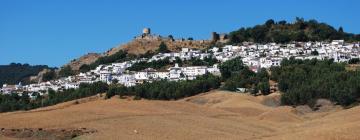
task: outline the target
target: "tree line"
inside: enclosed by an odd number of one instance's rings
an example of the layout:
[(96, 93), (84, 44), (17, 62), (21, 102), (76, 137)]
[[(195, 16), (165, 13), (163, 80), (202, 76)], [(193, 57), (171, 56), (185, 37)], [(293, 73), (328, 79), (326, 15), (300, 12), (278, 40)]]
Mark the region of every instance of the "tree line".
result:
[(209, 74), (197, 77), (195, 80), (177, 81), (170, 81), (164, 80), (151, 82), (147, 82), (131, 87), (127, 87), (120, 85), (112, 85), (107, 92), (106, 97), (109, 98), (113, 96), (118, 95), (121, 97), (128, 96), (133, 96), (137, 99), (146, 98), (144, 99), (161, 100), (174, 100), (195, 95), (201, 93), (209, 91), (212, 89), (217, 89), (220, 85), (220, 78), (216, 76)]
[(39, 93), (32, 93), (34, 98), (30, 98), (30, 97), (26, 92), (19, 94), (14, 93), (12, 94), (0, 94), (0, 112), (4, 112), (20, 110), (28, 110), (53, 105), (64, 102), (91, 96), (95, 95), (99, 93), (103, 93), (107, 91), (109, 86), (105, 83), (99, 82), (95, 82), (97, 83), (89, 84), (80, 84), (79, 88), (77, 89), (73, 89), (65, 90), (60, 92), (56, 92), (53, 90), (49, 90), (47, 95), (46, 96), (42, 96), (41, 97)]

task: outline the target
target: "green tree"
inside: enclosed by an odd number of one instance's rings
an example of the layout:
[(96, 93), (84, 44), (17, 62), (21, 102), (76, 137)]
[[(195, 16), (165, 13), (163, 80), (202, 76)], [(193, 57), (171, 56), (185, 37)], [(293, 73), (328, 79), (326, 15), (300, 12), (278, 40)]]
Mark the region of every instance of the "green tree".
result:
[(54, 70), (50, 70), (48, 71), (42, 75), (42, 81), (48, 81), (52, 80), (56, 78), (56, 74)]
[(86, 64), (84, 64), (80, 66), (79, 71), (83, 73), (90, 71), (91, 69), (90, 65)]
[(330, 99), (332, 101), (341, 105), (346, 106), (351, 104), (355, 102), (360, 96), (359, 92), (360, 90), (360, 86), (355, 83), (360, 82), (360, 71), (346, 71), (345, 64), (341, 63), (334, 63), (333, 60), (328, 60), (320, 61), (315, 59), (309, 60), (297, 60), (292, 58), (290, 59), (284, 59), (282, 62), (281, 67), (276, 68), (272, 68), (272, 74), (276, 74), (273, 78), (279, 83), (279, 89), (282, 93), (281, 100), (282, 104), (291, 105), (299, 105), (308, 104), (312, 106), (314, 101), (320, 98)]
[(360, 59), (358, 58), (354, 58), (350, 59), (348, 63), (351, 64), (359, 64), (360, 63)]
[(269, 81), (262, 81), (257, 84), (257, 89), (259, 89), (263, 95), (268, 95), (270, 92), (270, 86)]
[(117, 84), (119, 82), (118, 79), (113, 79), (112, 82), (112, 84)]
[(59, 73), (59, 77), (65, 77), (75, 75), (75, 73), (69, 65), (68, 65), (64, 66), (64, 67), (60, 69)]
[(226, 79), (230, 77), (233, 72), (242, 71), (240, 70), (247, 69), (247, 68), (243, 63), (241, 59), (241, 57), (236, 57), (238, 58), (235, 58), (231, 60), (225, 62), (220, 65), (220, 71), (223, 78)]
[(311, 52), (311, 55), (319, 55), (318, 51), (316, 50), (315, 50)]
[(268, 19), (270, 20), (267, 20), (265, 24), (268, 28), (275, 24), (275, 21), (272, 19)]
[(170, 52), (168, 49), (167, 45), (163, 42), (160, 43), (162, 44), (160, 44), (158, 49), (157, 52), (162, 53), (166, 53)]

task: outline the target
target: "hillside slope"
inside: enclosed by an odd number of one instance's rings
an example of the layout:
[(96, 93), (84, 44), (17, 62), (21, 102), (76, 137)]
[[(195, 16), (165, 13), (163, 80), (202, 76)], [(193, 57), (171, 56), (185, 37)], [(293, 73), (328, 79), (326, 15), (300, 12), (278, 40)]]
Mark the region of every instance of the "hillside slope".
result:
[(87, 64), (87, 65), (92, 63), (96, 61), (96, 60), (102, 56), (101, 54), (95, 53), (89, 53), (85, 55), (73, 60), (67, 64), (65, 65), (69, 65), (73, 70), (79, 70), (79, 69), (82, 65)]
[(133, 40), (129, 42), (110, 49), (104, 53), (103, 54), (91, 53), (85, 55), (77, 59), (72, 60), (72, 61), (65, 65), (69, 65), (73, 70), (79, 70), (80, 67), (85, 64), (90, 64), (94, 62), (98, 59), (103, 56), (110, 56), (121, 50), (125, 50), (126, 51), (130, 54), (138, 55), (140, 54), (144, 54), (149, 51), (151, 52), (155, 52), (158, 48), (161, 42), (164, 42), (167, 46), (169, 50), (174, 51), (180, 51), (182, 47), (192, 48), (197, 49), (203, 49), (208, 47), (211, 45), (211, 41), (203, 40), (199, 41), (193, 40), (172, 40), (167, 38), (159, 37), (153, 38), (141, 38), (133, 39)]
[[(262, 104), (266, 98), (262, 97), (255, 97), (222, 91), (214, 91), (177, 101), (157, 101), (141, 100), (135, 101), (131, 100), (114, 98), (107, 100), (96, 98), (86, 101), (80, 101), (80, 104), (74, 104), (74, 101), (40, 109), (29, 111), (6, 113), (0, 114), (0, 126), (6, 128), (15, 128), (72, 129), (77, 128), (96, 129), (97, 132), (80, 136), (80, 139), (307, 139), (360, 139), (360, 120), (358, 116), (360, 115), (360, 106), (345, 110), (335, 110), (327, 112), (302, 114), (295, 109), (290, 107), (269, 107)], [(17, 138), (0, 136), (0, 139)]]

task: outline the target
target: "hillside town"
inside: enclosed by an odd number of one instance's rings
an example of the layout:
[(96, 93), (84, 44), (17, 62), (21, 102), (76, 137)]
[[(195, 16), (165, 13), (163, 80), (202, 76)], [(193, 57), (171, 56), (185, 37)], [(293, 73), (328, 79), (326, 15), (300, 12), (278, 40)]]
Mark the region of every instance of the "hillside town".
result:
[[(158, 80), (167, 80), (171, 81), (188, 80), (196, 79), (196, 77), (208, 73), (216, 75), (220, 75), (219, 64), (237, 57), (241, 57), (244, 64), (248, 66), (252, 71), (256, 72), (260, 69), (263, 68), (267, 69), (274, 66), (280, 66), (281, 62), (284, 58), (294, 57), (296, 59), (316, 59), (321, 60), (328, 59), (332, 59), (336, 62), (347, 62), (351, 59), (360, 58), (360, 43), (345, 43), (344, 40), (334, 40), (331, 42), (295, 42), (287, 44), (279, 44), (273, 43), (263, 44), (259, 44), (248, 42), (244, 42), (241, 46), (226, 45), (223, 47), (213, 47), (206, 50), (198, 50), (186, 48), (182, 48), (180, 52), (159, 53), (149, 58), (143, 58), (126, 61), (119, 63), (105, 64), (97, 66), (96, 69), (87, 72), (72, 76), (64, 77), (54, 80), (26, 85), (19, 84), (15, 85), (11, 85), (3, 84), (1, 90), (1, 94), (22, 93), (27, 92), (31, 98), (33, 93), (46, 94), (49, 89), (60, 91), (68, 89), (77, 89), (81, 83), (89, 83), (89, 84), (100, 81), (109, 84), (114, 83), (121, 84), (127, 87), (135, 86), (135, 85)], [(150, 62), (168, 59), (172, 62), (177, 59), (186, 60), (190, 60), (195, 58), (202, 60), (206, 58), (215, 58), (220, 63), (209, 66), (180, 66), (176, 64), (165, 70), (157, 70), (152, 68), (148, 68), (140, 71), (130, 71), (128, 70), (133, 64), (141, 62)]]

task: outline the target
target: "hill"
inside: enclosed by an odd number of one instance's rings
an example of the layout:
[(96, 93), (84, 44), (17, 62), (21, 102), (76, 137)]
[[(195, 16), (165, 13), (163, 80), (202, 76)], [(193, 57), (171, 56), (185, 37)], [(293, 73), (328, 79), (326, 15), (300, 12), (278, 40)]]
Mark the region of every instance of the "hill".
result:
[(118, 46), (111, 49), (102, 54), (92, 53), (90, 53), (81, 57), (77, 59), (72, 60), (70, 63), (66, 64), (66, 66), (70, 66), (73, 70), (79, 70), (81, 66), (85, 64), (89, 65), (89, 64), (93, 63), (100, 58), (104, 57), (108, 57), (113, 55), (120, 51), (120, 50), (125, 51), (130, 55), (139, 55), (144, 54), (148, 52), (155, 52), (158, 48), (159, 46), (162, 42), (166, 44), (169, 50), (177, 52), (181, 50), (182, 47), (184, 47), (196, 49), (203, 49), (208, 47), (211, 46), (211, 41), (203, 40), (197, 41), (199, 40), (173, 40), (166, 37), (163, 37), (152, 35), (152, 37), (146, 38), (136, 38), (129, 42)]
[(89, 53), (85, 55), (71, 61), (71, 62), (67, 64), (65, 64), (69, 66), (74, 70), (79, 70), (82, 65), (86, 64), (88, 65), (94, 62), (103, 55), (96, 53)]
[(111, 55), (115, 53), (119, 50), (124, 50), (131, 54), (143, 54), (149, 51), (155, 52), (158, 48), (161, 42), (164, 42), (167, 46), (169, 50), (177, 52), (181, 50), (184, 47), (196, 49), (203, 49), (208, 47), (211, 45), (211, 41), (205, 40), (181, 40), (183, 39), (178, 40), (174, 40), (167, 38), (162, 37), (159, 37), (155, 38), (139, 38), (135, 39), (130, 42), (112, 49), (106, 53), (108, 54), (106, 55)]
[(136, 37), (132, 40), (127, 43), (123, 44), (120, 45), (110, 49), (107, 51), (101, 54), (94, 53), (90, 53), (81, 57), (77, 59), (72, 60), (69, 64), (65, 64), (70, 66), (73, 70), (79, 70), (80, 67), (85, 64), (89, 65), (99, 59), (99, 58), (112, 56), (121, 50), (126, 52), (130, 55), (139, 55), (144, 54), (148, 52), (155, 52), (158, 48), (159, 46), (162, 42), (166, 44), (169, 50), (177, 52), (181, 50), (184, 47), (196, 49), (202, 49), (210, 47), (213, 43), (215, 43), (210, 40), (206, 40), (178, 39), (174, 39), (170, 34), (169, 37), (163, 37), (158, 35), (152, 34), (145, 35), (143, 34), (141, 35)]
[(285, 20), (276, 22), (272, 19), (268, 20), (265, 24), (257, 25), (253, 27), (245, 28), (241, 28), (238, 30), (230, 32), (229, 36), (231, 43), (240, 43), (244, 41), (248, 41), (260, 43), (273, 42), (281, 43), (285, 43), (293, 41), (303, 41), (301, 42), (310, 41), (322, 41), (337, 40), (342, 39), (349, 42), (360, 41), (360, 34), (345, 33), (342, 27), (336, 29), (330, 25), (325, 23), (321, 23), (315, 20), (309, 20), (307, 21), (302, 18), (296, 18), (295, 22), (291, 23), (287, 23)]
[[(318, 112), (302, 113), (295, 108), (286, 106), (276, 107), (270, 107), (263, 104), (267, 99), (276, 97), (276, 95), (254, 97), (246, 95), (222, 91), (214, 91), (176, 101), (162, 101), (134, 100), (113, 98), (108, 100), (104, 100), (98, 96), (75, 101), (68, 102), (49, 107), (28, 111), (13, 112), (0, 114), (0, 126), (3, 128), (0, 137), (0, 139), (8, 139), (27, 138), (34, 139), (59, 137), (59, 135), (66, 135), (71, 130), (79, 132), (79, 139), (297, 139), (355, 139), (359, 138), (360, 127), (359, 123), (360, 107), (355, 107), (347, 110), (341, 109), (335, 109), (325, 112)], [(22, 131), (37, 129), (26, 135)], [(92, 131), (87, 133), (83, 132), (78, 129)], [(41, 135), (35, 135), (41, 133)]]
[(29, 77), (39, 75), (37, 74), (45, 69), (53, 69), (55, 68), (51, 68), (45, 65), (35, 65), (33, 66), (28, 64), (12, 63), (8, 65), (0, 65), (0, 84), (1, 86), (6, 83), (9, 84), (18, 84), (16, 83), (21, 82), (24, 84), (29, 83), (31, 78)]
[(296, 20), (292, 23), (283, 20), (276, 22), (271, 19), (262, 24), (247, 28), (243, 27), (237, 30), (221, 36), (219, 34), (213, 33), (210, 40), (179, 39), (175, 39), (170, 35), (167, 37), (151, 34), (144, 35), (144, 34), (139, 35), (129, 42), (110, 49), (101, 55), (97, 54), (86, 55), (69, 63), (69, 64), (73, 70), (77, 70), (84, 64), (89, 64), (104, 56), (110, 56), (121, 50), (127, 51), (129, 54), (140, 55), (150, 51), (154, 52), (159, 46), (161, 42), (165, 43), (171, 51), (179, 51), (183, 47), (199, 49), (207, 48), (216, 45), (220, 45), (226, 43), (230, 43), (235, 44), (247, 41), (258, 43), (265, 43), (270, 42), (285, 43), (293, 41), (325, 41), (343, 39), (348, 42), (360, 41), (360, 34), (356, 34), (344, 32), (343, 28), (336, 29), (330, 25), (313, 20), (309, 20), (307, 21), (301, 18), (296, 18)]

